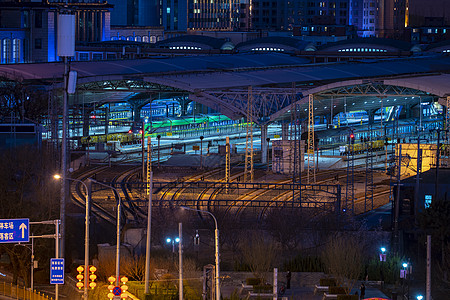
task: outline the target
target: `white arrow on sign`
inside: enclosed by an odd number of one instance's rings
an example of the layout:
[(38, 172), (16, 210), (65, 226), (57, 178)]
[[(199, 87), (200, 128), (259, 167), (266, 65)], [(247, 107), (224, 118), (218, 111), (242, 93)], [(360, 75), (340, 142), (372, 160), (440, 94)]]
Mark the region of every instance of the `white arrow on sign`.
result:
[(27, 229), (27, 225), (26, 227), (25, 223), (22, 223), (19, 227), (19, 228), (22, 232), (22, 239), (25, 238), (25, 230)]

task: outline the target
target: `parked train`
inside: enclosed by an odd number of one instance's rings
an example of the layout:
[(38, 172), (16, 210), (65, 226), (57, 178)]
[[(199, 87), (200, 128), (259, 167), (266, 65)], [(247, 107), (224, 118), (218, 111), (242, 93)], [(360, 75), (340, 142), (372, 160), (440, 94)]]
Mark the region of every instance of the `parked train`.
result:
[(100, 143), (105, 143), (111, 141), (119, 141), (121, 145), (127, 145), (139, 143), (141, 138), (139, 134), (119, 133), (112, 133), (110, 134), (104, 134), (88, 136), (81, 137), (80, 141), (81, 145), (90, 145)]
[(351, 144), (347, 144), (343, 146), (340, 146), (340, 154), (341, 156), (358, 154), (366, 153), (365, 152), (370, 150), (373, 151), (379, 151), (384, 150), (385, 145), (385, 140), (376, 140), (372, 141), (368, 141), (360, 143)]
[[(179, 102), (175, 100), (170, 99), (166, 100), (154, 100), (149, 104), (145, 105), (141, 110), (140, 115), (140, 119), (143, 119), (147, 117), (156, 120), (172, 117), (177, 117), (181, 116), (181, 106)], [(110, 125), (120, 124), (120, 123), (133, 121), (133, 114), (131, 106), (127, 104), (121, 105), (111, 106), (109, 110), (109, 119)], [(105, 121), (105, 113), (106, 109), (102, 107), (95, 110), (91, 113), (91, 119)]]
[(156, 120), (159, 119), (173, 117), (180, 117), (182, 112), (181, 105), (178, 101), (170, 99), (168, 100), (154, 100), (149, 104), (142, 107), (140, 115), (141, 119), (146, 117), (151, 118)]

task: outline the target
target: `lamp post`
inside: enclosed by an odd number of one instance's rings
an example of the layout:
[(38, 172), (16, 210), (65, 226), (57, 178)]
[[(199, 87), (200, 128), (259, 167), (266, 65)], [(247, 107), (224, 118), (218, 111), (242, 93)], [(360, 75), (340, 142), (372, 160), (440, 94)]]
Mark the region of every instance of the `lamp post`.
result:
[[(146, 247), (146, 252), (145, 273), (145, 294), (149, 294), (150, 269), (150, 257), (151, 235), (151, 231), (152, 209), (152, 198), (153, 176), (153, 172), (150, 172), (150, 177), (149, 198), (148, 209), (147, 222), (147, 226)], [(158, 152), (158, 157), (159, 155), (159, 150)]]
[(116, 286), (119, 286), (120, 262), (120, 226), (121, 206), (121, 199), (120, 194), (117, 189), (113, 187), (97, 181), (93, 179), (89, 179), (93, 182), (111, 189), (116, 193), (118, 197), (117, 208), (117, 216), (116, 237), (116, 282)]
[(158, 163), (158, 169), (160, 166), (160, 143), (161, 135), (157, 135), (157, 139), (158, 143), (157, 146), (158, 144), (158, 155), (157, 159)]
[(210, 215), (213, 219), (215, 224), (215, 266), (216, 272), (215, 276), (216, 294), (216, 300), (220, 300), (220, 281), (219, 258), (219, 232), (217, 220), (214, 215), (210, 212), (209, 211), (196, 209), (184, 206), (180, 206), (182, 209), (200, 212), (206, 213)]
[[(402, 287), (403, 297), (405, 297), (407, 299), (409, 299), (409, 285), (410, 271), (410, 267), (409, 263), (405, 262), (403, 263), (402, 264), (403, 270), (401, 270), (401, 278), (403, 278), (403, 282)], [(407, 287), (408, 289), (406, 293), (406, 297), (405, 296), (405, 283), (409, 284), (408, 285)], [(409, 280), (406, 282), (404, 281)]]
[(380, 250), (381, 250), (380, 257), (380, 261), (382, 262), (386, 261), (386, 249), (385, 247), (381, 247)]
[(174, 263), (175, 244), (180, 242), (180, 238), (178, 237), (172, 238), (168, 237), (167, 239), (166, 237), (166, 242), (167, 244), (171, 244), (172, 246), (172, 262)]
[(88, 179), (89, 188), (82, 180), (71, 178), (62, 178), (60, 174), (55, 174), (54, 178), (59, 180), (60, 179), (78, 182), (82, 184), (86, 190), (85, 205), (85, 249), (84, 272), (84, 284), (83, 299), (88, 300), (88, 284), (89, 276), (88, 278), (89, 270), (89, 223), (90, 223), (89, 219), (89, 215), (91, 195), (91, 188), (90, 190), (91, 183), (91, 179)]

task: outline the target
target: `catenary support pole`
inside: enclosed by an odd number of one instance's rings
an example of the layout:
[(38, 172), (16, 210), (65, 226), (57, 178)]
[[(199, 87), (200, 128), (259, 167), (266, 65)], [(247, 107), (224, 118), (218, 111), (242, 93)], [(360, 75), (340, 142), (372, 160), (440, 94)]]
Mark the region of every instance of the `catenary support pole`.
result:
[(179, 223), (179, 300), (183, 300), (183, 271), (182, 252), (182, 246), (183, 242), (182, 233), (182, 223)]
[[(150, 177), (149, 198), (148, 210), (147, 225), (146, 250), (146, 256), (145, 277), (145, 294), (149, 294), (150, 271), (150, 258), (151, 236), (151, 231), (152, 209), (152, 196), (153, 176), (153, 172), (150, 172)], [(159, 138), (158, 141), (159, 143)]]
[(431, 300), (431, 235), (427, 235), (427, 253), (426, 272), (426, 300)]

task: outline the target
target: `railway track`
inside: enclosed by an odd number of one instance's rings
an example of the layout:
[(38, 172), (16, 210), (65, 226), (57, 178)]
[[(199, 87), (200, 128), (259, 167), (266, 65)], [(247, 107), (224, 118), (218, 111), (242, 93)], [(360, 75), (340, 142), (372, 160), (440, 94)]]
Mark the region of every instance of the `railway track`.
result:
[[(215, 181), (213, 187), (207, 182), (216, 177), (224, 170), (219, 168), (205, 173), (184, 177), (182, 181), (170, 182), (153, 190), (155, 202), (162, 209), (168, 207), (172, 208), (181, 205), (189, 206), (201, 210), (213, 211), (217, 207), (221, 205), (219, 195), (224, 195), (228, 184), (223, 180)], [(125, 169), (121, 168), (117, 174), (111, 174), (110, 170), (105, 166), (94, 168), (80, 175), (78, 179), (83, 181), (95, 175), (105, 174), (105, 181), (111, 182), (111, 186), (116, 186), (122, 200), (124, 216), (138, 224), (147, 219), (146, 200), (142, 200), (142, 186), (139, 193), (128, 183), (136, 180), (135, 175), (141, 171), (141, 166), (130, 166)], [(226, 214), (241, 215), (246, 208), (250, 207), (253, 201), (260, 201), (264, 198), (271, 198), (259, 213), (259, 220), (267, 214), (267, 210), (291, 199), (300, 196), (298, 192), (287, 191), (279, 192), (273, 191), (274, 184), (290, 184), (293, 179), (287, 179), (268, 184), (264, 189), (247, 191), (226, 208)], [(117, 202), (103, 200), (93, 204), (93, 213), (113, 224), (116, 218), (114, 211)], [(346, 170), (323, 170), (316, 174), (317, 184), (324, 185), (336, 185), (335, 176), (342, 178), (346, 176)], [(79, 207), (85, 207), (85, 196), (78, 182), (72, 190), (72, 197)], [(191, 184), (196, 182), (199, 186), (205, 181), (205, 189), (194, 192), (189, 191)], [(234, 182), (244, 174), (241, 172), (237, 172), (231, 176), (230, 182)], [(355, 170), (355, 178), (364, 177), (364, 169)], [(364, 203), (364, 197), (358, 197), (355, 201), (355, 206)], [(374, 198), (385, 195), (388, 191), (374, 193)], [(113, 193), (116, 200), (118, 195), (111, 190), (109, 193)], [(302, 182), (306, 182), (306, 177), (302, 175)], [(102, 197), (95, 198), (108, 198), (102, 194)], [(301, 193), (308, 193), (307, 189)]]
[[(80, 207), (85, 208), (86, 204), (86, 192), (83, 184), (77, 181), (70, 181), (73, 185), (71, 183), (70, 187), (71, 199), (76, 205)], [(107, 221), (111, 223), (116, 223), (116, 216), (109, 210), (91, 200), (91, 213), (102, 219)], [(108, 167), (104, 166), (98, 166), (82, 174), (76, 179), (81, 181), (85, 183), (86, 180), (99, 172), (103, 171)]]

